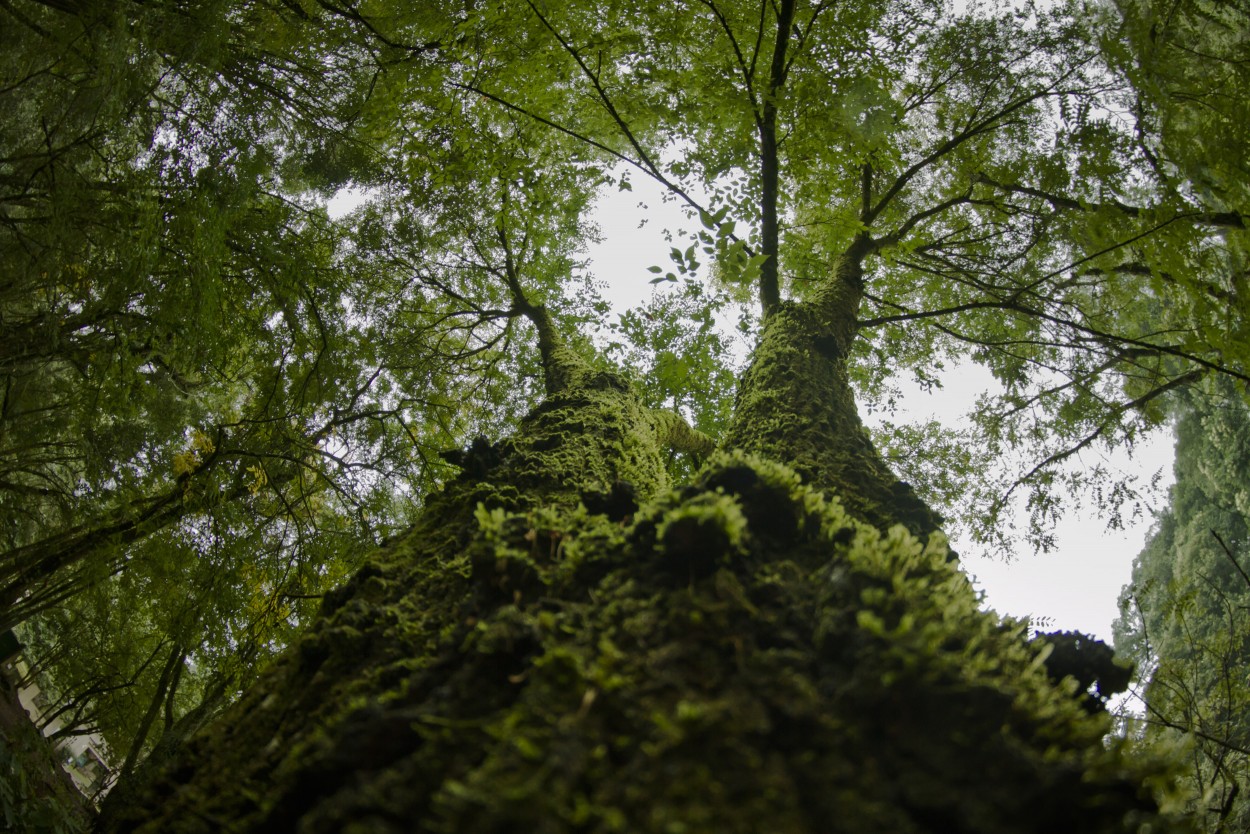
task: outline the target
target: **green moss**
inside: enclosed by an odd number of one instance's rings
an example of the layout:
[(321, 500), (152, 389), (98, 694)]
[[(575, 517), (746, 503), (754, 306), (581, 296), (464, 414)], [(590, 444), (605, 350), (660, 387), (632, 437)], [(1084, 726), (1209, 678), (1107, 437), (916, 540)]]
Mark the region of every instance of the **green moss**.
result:
[[(307, 639), (326, 655), (311, 669), (295, 653), (267, 684), (278, 703), (266, 706), (252, 699), (191, 751), (199, 767), (148, 830), (215, 831), (205, 820), (230, 819), (239, 831), (575, 832), (1101, 832), (1172, 829), (1158, 811), (1150, 785), (1166, 783), (1166, 768), (1101, 742), (1108, 723), (1047, 678), (1039, 649), (1025, 642), (1021, 625), (980, 612), (970, 583), (948, 562), (939, 536), (923, 544), (899, 525), (883, 532), (849, 516), (839, 501), (803, 483), (794, 471), (756, 457), (720, 454), (689, 487), (661, 491), (626, 522), (591, 513), (573, 501), (504, 509), (484, 496), (465, 517), (457, 552), (433, 555), (416, 538), (392, 548), (381, 567), (363, 573), (326, 623)], [(174, 775), (153, 789), (174, 795)]]
[(907, 485), (898, 481), (874, 447), (858, 415), (846, 365), (857, 298), (832, 297), (826, 306), (783, 302), (767, 321), (741, 384), (725, 446), (754, 453), (768, 459), (786, 462), (806, 483), (840, 496), (850, 514), (879, 528), (902, 522), (914, 534), (926, 536), (940, 528), (941, 519), (916, 498)]
[(828, 327), (815, 308), (784, 304), (768, 326), (741, 395), (732, 443), (750, 452), (716, 453), (688, 486), (667, 484), (662, 445), (673, 437), (672, 421), (658, 420), (613, 375), (585, 372), (530, 414), (510, 441), (478, 450), (464, 475), (431, 498), (416, 528), (375, 556), (346, 586), (327, 597), (320, 620), (238, 705), (128, 804), (109, 809), (104, 830), (179, 832), (612, 832), (1126, 832), (1172, 825), (1157, 809), (1152, 786), (1167, 783), (1166, 768), (1102, 743), (1108, 720), (1083, 708), (1072, 689), (1054, 685), (1020, 625), (980, 612), (972, 586), (952, 564), (931, 519), (901, 512), (897, 489), (858, 423), (839, 353), (820, 341)]

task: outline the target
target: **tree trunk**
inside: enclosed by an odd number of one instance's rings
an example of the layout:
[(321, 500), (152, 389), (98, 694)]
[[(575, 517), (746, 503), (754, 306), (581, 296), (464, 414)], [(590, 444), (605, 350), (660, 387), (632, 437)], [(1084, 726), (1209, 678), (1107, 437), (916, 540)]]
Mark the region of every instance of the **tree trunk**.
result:
[[(1040, 648), (1026, 643), (1022, 628), (978, 611), (976, 594), (948, 556), (930, 512), (915, 514), (863, 433), (846, 380), (845, 363), (858, 298), (853, 261), (825, 300), (782, 304), (768, 321), (754, 365), (744, 379), (728, 453), (717, 453), (693, 484), (673, 489), (665, 481), (661, 446), (674, 432), (613, 376), (548, 364), (549, 397), (501, 444), (477, 443), (459, 458), (465, 474), (431, 498), (415, 529), (377, 553), (347, 585), (328, 596), (318, 621), (224, 716), (197, 735), (156, 776), (109, 797), (99, 830), (166, 832), (857, 832), (1094, 832), (1168, 830), (1144, 781), (1160, 772), (1102, 740), (1109, 720), (1048, 679)], [(881, 529), (899, 518), (930, 540), (924, 545), (901, 525)]]
[(832, 492), (855, 517), (881, 528), (900, 523), (922, 538), (939, 529), (941, 518), (918, 499), (907, 484), (897, 480), (874, 447), (858, 415), (846, 365), (856, 336), (858, 310), (862, 299), (862, 260), (867, 254), (868, 240), (862, 237), (842, 259), (833, 280), (817, 289), (808, 303), (780, 302), (774, 314), (767, 318), (760, 342), (742, 382), (725, 447), (749, 450), (792, 467), (808, 485)]
[(186, 651), (175, 642), (159, 678), (155, 692), (143, 716), (121, 767), (120, 775), (123, 779), (132, 772), (140, 759), (143, 747), (168, 694), (171, 694), (171, 685), (175, 687), (182, 665), (186, 659)]

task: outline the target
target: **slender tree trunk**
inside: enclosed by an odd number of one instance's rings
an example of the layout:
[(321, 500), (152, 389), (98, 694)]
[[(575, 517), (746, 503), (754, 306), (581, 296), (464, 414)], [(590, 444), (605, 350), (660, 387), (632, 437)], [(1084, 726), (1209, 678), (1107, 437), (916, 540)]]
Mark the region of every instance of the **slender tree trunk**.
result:
[[(0, 588), (0, 629), (10, 628), (43, 609), (45, 599), (59, 597), (62, 581), (74, 582), (64, 574), (76, 566), (103, 559), (119, 560), (126, 546), (169, 527), (186, 518), (209, 510), (223, 503), (238, 500), (249, 493), (245, 485), (234, 486), (228, 492), (218, 492), (211, 486), (199, 483), (200, 491), (188, 493), (188, 483), (182, 481), (162, 495), (132, 503), (93, 523), (72, 528), (0, 555), (0, 576), (4, 583)], [(108, 567), (98, 565), (98, 575), (108, 575)]]
[[(63, 602), (84, 587), (119, 569), (128, 546), (176, 525), (184, 520), (247, 497), (252, 493), (249, 485), (239, 478), (223, 487), (214, 483), (211, 476), (217, 462), (209, 461), (188, 475), (179, 478), (173, 487), (161, 494), (131, 502), (92, 522), (74, 527), (0, 554), (0, 631), (18, 624), (41, 612)], [(271, 487), (280, 488), (291, 481), (290, 475), (279, 475), (268, 482)]]
[(767, 91), (761, 104), (757, 122), (759, 147), (761, 194), (761, 254), (769, 256), (762, 265), (759, 283), (760, 302), (763, 314), (767, 319), (775, 311), (781, 300), (779, 255), (780, 251), (779, 187), (780, 173), (780, 150), (777, 133), (778, 112), (777, 99), (783, 94), (788, 68), (787, 56), (795, 9), (795, 0), (782, 0), (774, 6), (777, 17), (777, 25), (769, 71)]
[(809, 304), (781, 304), (767, 324), (756, 360), (743, 380), (729, 452), (716, 455), (694, 483), (673, 489), (665, 480), (661, 445), (675, 434), (614, 376), (594, 373), (546, 347), (548, 396), (502, 444), (477, 444), (462, 456), (464, 475), (431, 498), (414, 530), (375, 555), (348, 584), (328, 596), (316, 624), (223, 717), (192, 739), (159, 773), (110, 797), (99, 830), (111, 832), (776, 832), (1110, 832), (1167, 829), (1143, 780), (1159, 771), (1102, 742), (1110, 721), (1049, 680), (1041, 656), (1016, 627), (979, 611), (977, 597), (935, 534), (925, 547), (902, 526), (880, 529), (898, 517), (895, 483), (863, 434), (846, 381), (845, 362), (858, 302), (858, 260), (851, 256), (827, 295)]
[(130, 748), (120, 769), (120, 778), (126, 778), (134, 769), (139, 760), (152, 727), (171, 689), (186, 658), (186, 654), (182, 647), (175, 643), (158, 680), (156, 689), (135, 733)]

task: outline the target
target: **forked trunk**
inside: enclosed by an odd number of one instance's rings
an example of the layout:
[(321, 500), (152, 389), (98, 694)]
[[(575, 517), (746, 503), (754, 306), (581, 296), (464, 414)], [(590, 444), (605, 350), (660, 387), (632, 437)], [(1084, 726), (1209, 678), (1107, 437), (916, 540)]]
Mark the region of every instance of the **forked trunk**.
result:
[(863, 433), (846, 381), (845, 360), (858, 298), (853, 274), (821, 300), (781, 304), (767, 325), (755, 363), (745, 377), (727, 453), (716, 453), (693, 485), (669, 488), (660, 449), (671, 438), (699, 447), (672, 419), (647, 412), (619, 379), (564, 365), (548, 369), (549, 397), (501, 444), (478, 443), (460, 458), (464, 475), (430, 500), (419, 524), (327, 599), (317, 622), (224, 717), (194, 738), (160, 776), (112, 795), (100, 830), (167, 832), (816, 832), (1103, 832), (1165, 829), (1145, 781), (1150, 769), (1102, 742), (1108, 718), (1049, 680), (1037, 646), (979, 609), (969, 582), (948, 559), (939, 533), (923, 545), (895, 520), (926, 536), (934, 531), (933, 514), (907, 502)]

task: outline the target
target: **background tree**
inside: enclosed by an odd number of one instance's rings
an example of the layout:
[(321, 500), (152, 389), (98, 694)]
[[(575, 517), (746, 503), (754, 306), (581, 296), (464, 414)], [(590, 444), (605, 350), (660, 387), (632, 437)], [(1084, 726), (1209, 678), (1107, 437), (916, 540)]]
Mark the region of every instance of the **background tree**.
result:
[[(1245, 674), (1247, 659), (1245, 597), (1250, 588), (1244, 573), (1247, 508), (1243, 489), (1247, 453), (1245, 387), (1222, 384), (1193, 389), (1178, 401), (1176, 482), (1170, 505), (1135, 564), (1132, 584), (1124, 589), (1116, 643), (1137, 662), (1145, 710), (1145, 737), (1151, 741), (1185, 738), (1190, 742), (1192, 804), (1209, 832), (1242, 830), (1246, 824)], [(1181, 195), (1234, 225), (1247, 208), (1246, 169), (1247, 48), (1241, 36), (1250, 21), (1245, 5), (1183, 2), (1118, 2), (1123, 21), (1111, 53), (1134, 84), (1133, 115), (1150, 176), (1164, 190)], [(1245, 238), (1232, 232), (1211, 247), (1209, 279), (1195, 285), (1194, 303), (1161, 310), (1163, 320), (1196, 321), (1202, 308), (1224, 314), (1210, 316), (1208, 328), (1228, 356), (1245, 356)], [(1185, 281), (1188, 273), (1171, 265), (1159, 274), (1170, 281)]]
[(1249, 699), (1246, 671), (1250, 663), (1250, 623), (1246, 618), (1250, 579), (1246, 572), (1247, 543), (1250, 539), (1250, 497), (1246, 490), (1245, 469), (1250, 458), (1250, 418), (1241, 395), (1226, 388), (1207, 397), (1193, 397), (1183, 406), (1177, 425), (1176, 481), (1168, 510), (1160, 515), (1155, 532), (1135, 561), (1132, 583), (1121, 596), (1122, 615), (1117, 624), (1117, 646), (1137, 663), (1144, 707), (1144, 737), (1151, 742), (1185, 739), (1191, 744), (1189, 778), (1195, 807), (1208, 832), (1240, 831), (1250, 818), (1244, 790), (1250, 773), (1250, 740), (1246, 718)]
[(384, 220), (366, 215), (354, 226), (330, 222), (317, 198), (367, 171), (384, 184), (380, 139), (363, 111), (367, 91), (389, 59), (359, 38), (341, 13), (311, 14), (284, 4), (80, 4), (19, 2), (3, 5), (0, 189), (0, 625), (23, 624), (23, 639), (48, 676), (66, 732), (101, 731), (126, 767), (167, 728), (228, 701), (371, 546), (404, 524), (416, 492), (448, 468), (435, 453), (516, 410), (497, 384), (505, 351), (484, 352), (476, 334), (400, 265), (355, 257), (351, 247)]
[(1247, 199), (1247, 173), (1245, 157), (1237, 152), (1250, 142), (1246, 132), (1247, 76), (1245, 65), (1246, 46), (1242, 37), (1249, 13), (1244, 3), (1212, 3), (1199, 0), (1118, 0), (1119, 20), (1118, 38), (1108, 44), (1121, 66), (1134, 77), (1136, 93), (1133, 114), (1137, 120), (1139, 141), (1157, 179), (1220, 211), (1239, 213)]

